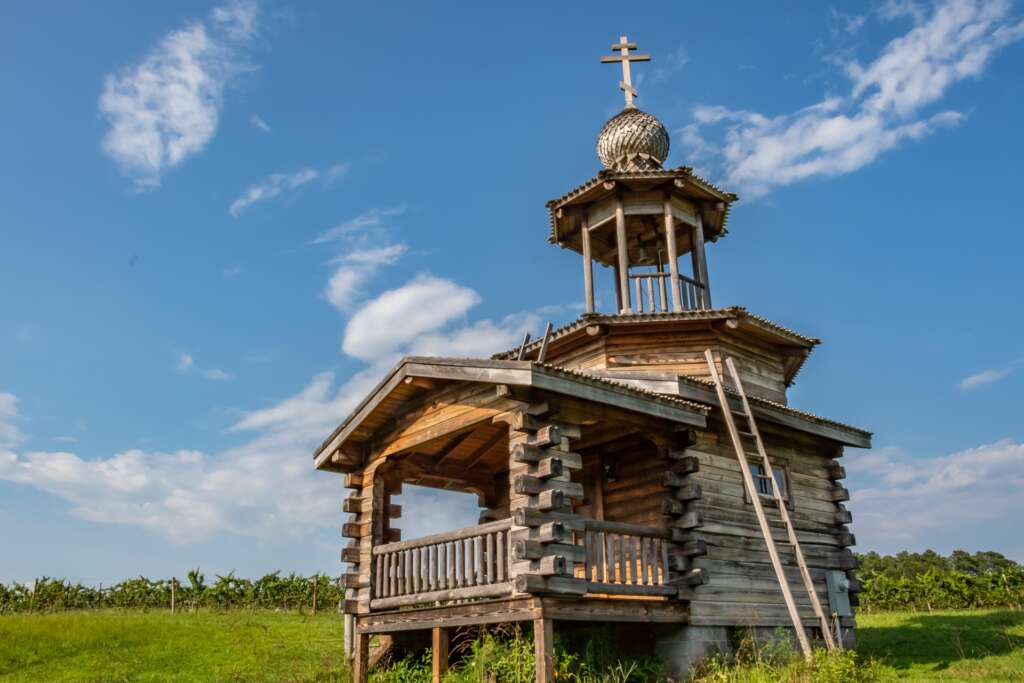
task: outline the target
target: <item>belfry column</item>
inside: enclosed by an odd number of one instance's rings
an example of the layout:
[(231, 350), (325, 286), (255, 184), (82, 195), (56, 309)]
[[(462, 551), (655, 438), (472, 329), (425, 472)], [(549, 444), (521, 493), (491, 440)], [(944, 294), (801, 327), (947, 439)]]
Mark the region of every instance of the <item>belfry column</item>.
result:
[(663, 200), (664, 212), (664, 225), (670, 272), (670, 283), (672, 307), (674, 312), (682, 312), (680, 297), (680, 285), (678, 267), (678, 251), (670, 195), (666, 193)]
[(621, 195), (617, 195), (615, 206), (616, 234), (616, 248), (618, 260), (618, 287), (621, 294), (621, 301), (619, 313), (632, 313), (628, 276), (628, 248), (624, 207)]
[(586, 313), (593, 313), (595, 307), (593, 281), (593, 265), (591, 247), (588, 218), (585, 212), (581, 220), (581, 238), (584, 274), (585, 302), (585, 309)]
[(696, 278), (703, 286), (702, 300), (705, 309), (711, 309), (711, 305), (710, 284), (708, 280), (708, 272), (704, 244), (704, 237), (702, 216), (698, 210), (692, 233), (692, 250), (691, 255), (693, 272)]

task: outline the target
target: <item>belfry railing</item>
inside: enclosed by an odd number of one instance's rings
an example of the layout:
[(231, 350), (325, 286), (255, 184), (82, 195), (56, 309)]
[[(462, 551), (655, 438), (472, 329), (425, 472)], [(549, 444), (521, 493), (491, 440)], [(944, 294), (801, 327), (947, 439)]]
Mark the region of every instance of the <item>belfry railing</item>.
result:
[[(633, 283), (634, 299), (631, 303), (635, 312), (644, 313), (672, 312), (672, 302), (670, 294), (670, 272), (645, 272), (643, 273), (632, 273), (627, 276)], [(701, 282), (683, 275), (679, 275), (679, 297), (682, 310), (702, 310), (706, 308), (705, 286)]]

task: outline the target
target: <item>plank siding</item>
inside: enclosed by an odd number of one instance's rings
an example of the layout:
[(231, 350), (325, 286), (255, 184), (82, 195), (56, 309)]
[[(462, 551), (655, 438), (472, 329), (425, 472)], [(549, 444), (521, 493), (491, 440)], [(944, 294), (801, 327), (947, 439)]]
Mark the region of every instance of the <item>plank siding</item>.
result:
[[(691, 567), (705, 570), (707, 583), (694, 589), (690, 603), (691, 623), (702, 625), (788, 626), (790, 622), (753, 509), (745, 494), (738, 463), (719, 415), (709, 420), (709, 430), (697, 433), (697, 443), (685, 452), (700, 461), (700, 470), (691, 476), (702, 486), (703, 494), (697, 504), (705, 523), (698, 531), (706, 544), (707, 555), (691, 559)], [(827, 611), (826, 571), (842, 569), (842, 547), (837, 535), (846, 529), (835, 524), (835, 514), (839, 508), (828, 496), (836, 484), (829, 479), (833, 458), (842, 453), (833, 444), (789, 433), (783, 429), (772, 429), (764, 434), (765, 445), (772, 463), (787, 468), (792, 506), (789, 511), (820, 601)], [(785, 528), (773, 503), (767, 501), (764, 507), (801, 617), (810, 626), (816, 625), (810, 600), (802, 586), (793, 551), (786, 541)]]

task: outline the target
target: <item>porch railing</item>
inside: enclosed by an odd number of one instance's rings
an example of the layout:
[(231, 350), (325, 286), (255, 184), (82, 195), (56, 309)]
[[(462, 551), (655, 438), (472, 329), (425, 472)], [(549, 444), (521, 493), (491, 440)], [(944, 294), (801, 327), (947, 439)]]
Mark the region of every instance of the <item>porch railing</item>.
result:
[(386, 609), (412, 605), (502, 596), (511, 592), (508, 571), (508, 557), (510, 518), (485, 524), (407, 541), (380, 545), (373, 548), (371, 609)]
[(593, 520), (586, 520), (584, 530), (585, 561), (574, 568), (576, 576), (588, 581), (587, 592), (624, 595), (675, 596), (678, 592), (677, 587), (669, 584), (669, 546), (672, 534), (668, 529), (624, 523)]
[[(668, 312), (672, 310), (672, 303), (669, 293), (670, 272), (643, 272), (629, 274), (628, 278), (633, 281), (635, 290), (634, 309), (638, 312)], [(682, 310), (705, 310), (704, 285), (700, 282), (683, 275), (679, 275), (679, 291)]]

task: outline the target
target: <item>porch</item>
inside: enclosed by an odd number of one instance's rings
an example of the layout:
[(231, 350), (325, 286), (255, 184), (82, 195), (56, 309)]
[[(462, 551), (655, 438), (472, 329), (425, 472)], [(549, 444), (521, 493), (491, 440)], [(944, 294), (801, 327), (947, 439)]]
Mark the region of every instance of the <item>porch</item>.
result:
[(514, 540), (510, 533), (515, 519), (509, 518), (412, 540), (379, 545), (372, 548), (370, 595), (370, 611), (375, 612), (414, 607), (441, 607), (534, 592), (588, 598), (635, 597), (651, 600), (667, 600), (679, 597), (680, 586), (669, 582), (671, 532), (667, 529), (633, 524), (586, 519), (576, 520), (574, 531), (559, 521), (551, 531), (551, 542), (560, 542), (559, 554), (543, 556), (548, 565), (543, 571), (558, 580), (532, 581), (530, 575), (511, 576), (510, 563), (530, 560), (542, 551), (534, 549), (529, 540)]

